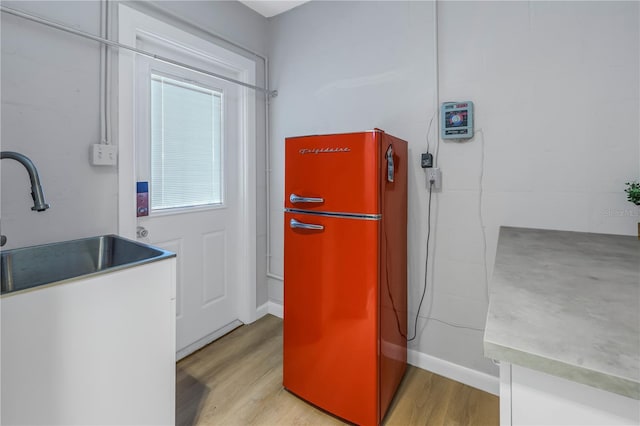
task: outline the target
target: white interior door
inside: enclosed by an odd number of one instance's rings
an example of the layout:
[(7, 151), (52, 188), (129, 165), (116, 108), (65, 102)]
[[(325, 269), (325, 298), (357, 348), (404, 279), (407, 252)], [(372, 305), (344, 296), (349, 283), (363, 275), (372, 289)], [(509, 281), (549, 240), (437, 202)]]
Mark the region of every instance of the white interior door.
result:
[[(240, 266), (239, 235), (240, 172), (241, 90), (238, 85), (139, 56), (136, 60), (137, 87), (136, 112), (136, 170), (138, 182), (148, 182), (148, 216), (138, 218), (138, 227), (146, 231), (143, 241), (177, 253), (177, 276), (176, 325), (178, 358), (192, 352), (241, 324), (239, 311), (238, 288)], [(149, 38), (138, 38), (138, 46), (146, 50), (163, 53), (171, 49)], [(222, 74), (231, 74), (233, 70), (211, 64), (198, 64), (198, 58), (183, 57), (187, 61)], [(184, 52), (170, 51), (167, 56), (188, 56)]]

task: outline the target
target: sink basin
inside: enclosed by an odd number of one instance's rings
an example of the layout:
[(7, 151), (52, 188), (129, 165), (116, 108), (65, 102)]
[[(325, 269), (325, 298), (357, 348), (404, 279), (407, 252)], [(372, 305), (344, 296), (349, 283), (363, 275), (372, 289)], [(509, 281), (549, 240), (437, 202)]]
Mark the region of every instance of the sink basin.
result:
[(13, 293), (45, 285), (119, 270), (175, 256), (175, 254), (170, 252), (133, 241), (114, 235), (101, 236), (29, 247), (3, 251), (1, 255), (1, 295)]

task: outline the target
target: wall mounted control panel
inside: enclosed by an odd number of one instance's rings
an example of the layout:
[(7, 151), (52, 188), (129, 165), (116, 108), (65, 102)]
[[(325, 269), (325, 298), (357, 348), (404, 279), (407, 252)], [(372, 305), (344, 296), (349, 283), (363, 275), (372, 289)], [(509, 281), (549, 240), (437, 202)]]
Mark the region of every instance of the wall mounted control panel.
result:
[(441, 105), (441, 135), (442, 139), (468, 139), (473, 137), (473, 102), (469, 101), (461, 102), (446, 102)]

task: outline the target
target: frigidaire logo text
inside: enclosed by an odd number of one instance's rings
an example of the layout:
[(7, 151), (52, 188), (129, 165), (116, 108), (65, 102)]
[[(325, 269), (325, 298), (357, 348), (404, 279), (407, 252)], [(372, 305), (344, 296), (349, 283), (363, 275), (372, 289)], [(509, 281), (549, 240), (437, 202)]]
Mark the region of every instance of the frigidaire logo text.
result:
[(314, 148), (310, 149), (304, 148), (299, 150), (300, 155), (309, 154), (332, 153), (339, 153), (350, 152), (350, 148), (346, 147), (327, 147), (323, 148)]

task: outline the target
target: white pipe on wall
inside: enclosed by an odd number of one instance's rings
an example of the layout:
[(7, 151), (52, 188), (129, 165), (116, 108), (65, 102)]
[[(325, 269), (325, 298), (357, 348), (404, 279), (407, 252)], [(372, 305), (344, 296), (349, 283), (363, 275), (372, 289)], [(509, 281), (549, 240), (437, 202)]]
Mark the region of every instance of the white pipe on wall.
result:
[(173, 65), (215, 78), (233, 83), (248, 88), (265, 93), (269, 96), (277, 96), (277, 91), (273, 91), (235, 79), (178, 61), (140, 49), (107, 39), (63, 25), (32, 15), (0, 5), (0, 11), (29, 20), (63, 31), (85, 38), (114, 47), (130, 51), (143, 56)]
[[(111, 135), (111, 89), (110, 54), (106, 44), (101, 43), (100, 48), (100, 97), (99, 101), (100, 129), (100, 144), (110, 145), (112, 143), (110, 135)], [(100, 5), (100, 37), (109, 41), (109, 27), (111, 22), (110, 15), (110, 9), (109, 0), (101, 0)]]
[[(106, 125), (106, 101), (108, 94), (106, 87), (107, 72), (107, 66), (106, 59), (107, 53), (105, 44), (100, 44), (99, 77), (100, 86), (99, 95), (99, 111), (100, 133), (99, 143), (104, 144), (108, 144), (108, 141)], [(100, 0), (100, 37), (106, 38), (107, 14), (106, 15), (107, 1), (109, 0)]]
[[(266, 96), (265, 99), (265, 130), (266, 134), (265, 143), (266, 147), (265, 164), (266, 186), (266, 257), (267, 269), (266, 274), (267, 278), (284, 281), (283, 277), (273, 273), (271, 270), (271, 227), (270, 222), (271, 214), (270, 210), (271, 202), (270, 198), (271, 194), (271, 163), (270, 159), (271, 153), (269, 116), (270, 110), (270, 97)], [(269, 87), (268, 59), (265, 58), (265, 87)]]

